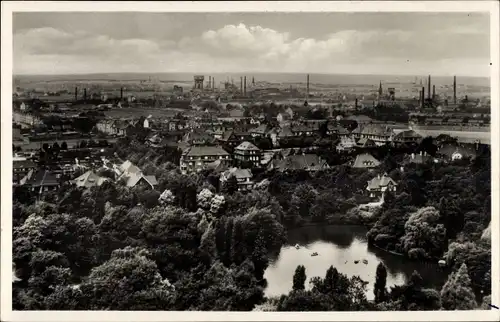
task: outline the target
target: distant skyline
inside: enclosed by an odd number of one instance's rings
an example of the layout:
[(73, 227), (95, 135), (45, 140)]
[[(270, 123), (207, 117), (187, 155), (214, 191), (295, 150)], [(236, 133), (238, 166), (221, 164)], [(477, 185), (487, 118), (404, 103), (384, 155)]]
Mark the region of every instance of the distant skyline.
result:
[(489, 77), (490, 45), (489, 13), (471, 13), (240, 13), (74, 13), (27, 12), (13, 14), (13, 74), (49, 75), (108, 73), (239, 73), (290, 73), (408, 75), (462, 76)]

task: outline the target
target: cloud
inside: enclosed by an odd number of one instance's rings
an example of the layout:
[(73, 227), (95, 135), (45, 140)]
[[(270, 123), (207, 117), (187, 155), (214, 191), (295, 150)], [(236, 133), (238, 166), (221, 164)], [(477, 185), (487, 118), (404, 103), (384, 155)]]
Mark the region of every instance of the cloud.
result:
[(440, 71), (447, 74), (469, 66), (476, 66), (468, 72), (484, 72), (483, 61), (488, 63), (489, 49), (489, 37), (476, 28), (469, 26), (432, 31), (421, 33), (409, 30), (341, 30), (318, 38), (304, 37), (296, 38), (290, 33), (260, 26), (250, 26), (241, 23), (225, 25), (217, 29), (211, 29), (194, 36), (178, 40), (151, 38), (114, 38), (104, 33), (98, 34), (81, 31), (70, 32), (48, 27), (19, 30), (14, 36), (14, 70), (19, 73), (116, 72), (206, 72), (215, 71), (226, 72), (251, 71), (347, 73), (352, 70), (369, 73), (401, 73), (402, 66), (411, 74), (421, 70), (423, 65), (430, 72)]

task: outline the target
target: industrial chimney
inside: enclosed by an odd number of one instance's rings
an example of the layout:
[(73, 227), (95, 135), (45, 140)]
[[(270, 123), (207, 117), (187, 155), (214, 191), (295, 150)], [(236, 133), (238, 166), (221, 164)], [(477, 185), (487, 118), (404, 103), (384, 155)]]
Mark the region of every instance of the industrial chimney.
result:
[(432, 99), (434, 100), (436, 95), (435, 90), (435, 85), (433, 85), (432, 90), (433, 88), (432, 95)]
[(453, 101), (456, 106), (456, 76), (454, 76), (453, 83)]
[(84, 101), (88, 100), (87, 99), (87, 90), (88, 89), (84, 88)]
[(78, 87), (75, 87), (75, 92), (74, 93), (75, 97), (75, 101), (77, 101), (78, 97)]
[(358, 100), (359, 99), (355, 98), (355, 107), (356, 111), (358, 108)]
[(215, 79), (213, 76), (212, 81), (212, 89), (215, 89)]
[(243, 77), (240, 77), (240, 91), (243, 96)]
[(123, 100), (123, 87), (121, 87), (120, 90), (120, 100)]
[(245, 75), (244, 78), (244, 95), (245, 97), (247, 93), (246, 92), (247, 80)]
[(422, 91), (421, 91), (422, 93), (421, 102), (421, 106), (422, 110), (424, 108), (425, 94), (425, 87), (422, 87)]
[(307, 98), (309, 98), (309, 74), (307, 74)]
[(428, 98), (431, 99), (431, 75), (429, 75), (428, 78)]

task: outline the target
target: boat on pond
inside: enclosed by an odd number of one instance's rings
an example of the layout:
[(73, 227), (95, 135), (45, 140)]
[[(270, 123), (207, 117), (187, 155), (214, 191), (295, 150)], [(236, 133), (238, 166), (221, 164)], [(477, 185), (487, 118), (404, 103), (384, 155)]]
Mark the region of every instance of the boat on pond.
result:
[(316, 256), (320, 255), (316, 252), (315, 252), (310, 255), (312, 256)]
[(296, 244), (295, 247), (296, 249), (300, 249), (300, 245), (298, 244)]

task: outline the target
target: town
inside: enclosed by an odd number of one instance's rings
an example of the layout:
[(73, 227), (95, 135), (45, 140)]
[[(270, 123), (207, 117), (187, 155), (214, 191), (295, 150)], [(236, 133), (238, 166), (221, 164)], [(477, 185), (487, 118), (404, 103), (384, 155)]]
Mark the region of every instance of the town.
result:
[[(260, 81), (256, 76), (241, 76), (237, 84), (231, 79), (217, 84), (214, 76), (195, 75), (191, 83), (161, 81), (153, 77), (137, 81), (17, 81), (13, 97), (13, 173), (15, 245), (21, 245), (33, 219), (80, 234), (89, 249), (71, 250), (54, 246), (73, 258), (69, 265), (74, 274), (64, 292), (42, 291), (51, 301), (36, 299), (20, 290), (34, 272), (18, 249), (15, 256), (15, 305), (19, 308), (86, 309), (88, 304), (68, 304), (61, 296), (82, 300), (84, 285), (91, 285), (96, 265), (138, 252), (142, 237), (157, 248), (154, 255), (166, 284), (145, 286), (169, 290), (155, 300), (175, 310), (295, 310), (298, 305), (311, 305), (303, 310), (420, 310), (478, 308), (491, 292), (490, 252), (488, 246), (490, 223), (490, 179), (490, 100), (487, 90), (459, 85), (457, 77), (450, 78), (450, 85), (435, 86), (430, 76), (396, 86), (384, 83), (347, 86), (314, 83), (313, 75), (304, 75), (304, 83), (283, 84)], [(349, 298), (345, 290), (335, 295), (345, 297), (342, 305), (329, 298), (317, 303), (312, 297), (329, 278), (340, 278), (352, 288), (363, 290), (365, 286), (330, 267), (324, 280), (315, 280), (312, 293), (303, 293), (306, 269), (299, 264), (293, 278), (293, 290), (288, 294), (287, 286), (275, 284), (268, 263), (284, 255), (285, 231), (315, 225), (359, 225), (367, 227), (368, 245), (376, 251), (434, 264), (430, 272), (409, 272), (406, 284), (385, 289), (386, 267), (380, 263), (377, 267), (377, 282), (369, 288), (375, 297)], [(208, 296), (199, 281), (201, 296), (189, 302), (185, 297), (194, 290), (185, 284), (204, 268), (230, 275), (242, 294), (222, 295), (223, 288)], [(469, 269), (471, 295), (459, 305), (455, 301), (447, 276), (465, 275)], [(136, 303), (132, 298), (111, 305), (119, 309), (157, 309)], [(91, 301), (95, 307), (107, 307), (114, 303), (110, 293)], [(88, 230), (67, 220), (66, 213), (89, 219)], [(248, 274), (247, 264), (255, 271), (248, 285), (238, 279), (237, 274)], [(375, 258), (354, 260), (353, 266), (375, 265)], [(238, 300), (253, 292), (261, 294), (248, 301)], [(412, 297), (404, 303), (398, 297), (406, 291)], [(421, 235), (413, 235), (412, 229), (430, 229)], [(304, 251), (299, 241), (291, 250), (295, 252)], [(178, 258), (169, 247), (180, 247)], [(173, 263), (163, 263), (158, 256), (165, 256)], [(157, 225), (166, 229), (165, 235), (155, 230)], [(217, 296), (226, 296), (229, 300), (223, 304)], [(80, 278), (90, 273), (91, 281)], [(310, 257), (322, 256), (316, 251)]]

